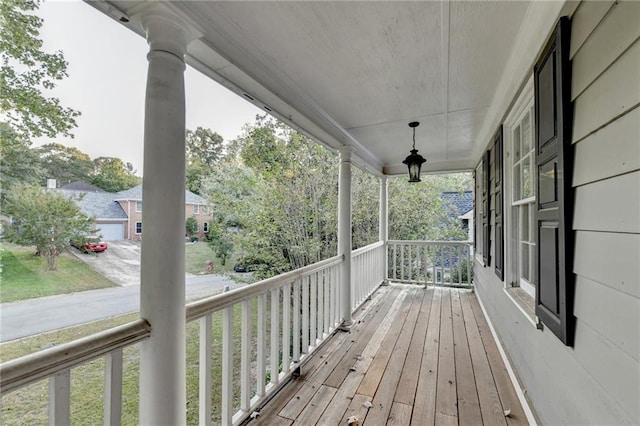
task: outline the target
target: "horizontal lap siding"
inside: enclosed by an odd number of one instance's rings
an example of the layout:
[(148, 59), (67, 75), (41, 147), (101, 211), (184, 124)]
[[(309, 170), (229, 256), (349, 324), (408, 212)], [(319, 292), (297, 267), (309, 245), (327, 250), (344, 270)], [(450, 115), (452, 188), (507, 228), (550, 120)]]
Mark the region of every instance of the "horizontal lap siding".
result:
[(536, 414), (543, 424), (640, 424), (640, 224), (640, 2), (581, 2), (573, 17), (571, 54), (573, 62), (572, 98), (574, 102), (573, 142), (574, 146), (574, 167), (572, 183), (575, 197), (573, 224), (575, 243), (575, 256), (573, 270), (576, 275), (575, 315), (577, 319), (574, 348), (566, 347), (548, 330), (536, 330), (507, 296), (492, 269), (476, 264), (476, 287)]

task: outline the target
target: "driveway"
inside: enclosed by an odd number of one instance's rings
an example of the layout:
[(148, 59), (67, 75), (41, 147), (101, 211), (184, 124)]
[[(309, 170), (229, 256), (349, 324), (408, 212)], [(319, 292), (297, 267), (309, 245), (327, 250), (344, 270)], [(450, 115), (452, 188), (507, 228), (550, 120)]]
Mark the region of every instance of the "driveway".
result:
[(140, 281), (140, 265), (141, 247), (140, 243), (126, 240), (120, 241), (109, 241), (107, 250), (101, 253), (82, 253), (75, 249), (71, 250), (74, 255), (89, 265), (94, 269), (120, 286), (128, 286), (139, 285)]

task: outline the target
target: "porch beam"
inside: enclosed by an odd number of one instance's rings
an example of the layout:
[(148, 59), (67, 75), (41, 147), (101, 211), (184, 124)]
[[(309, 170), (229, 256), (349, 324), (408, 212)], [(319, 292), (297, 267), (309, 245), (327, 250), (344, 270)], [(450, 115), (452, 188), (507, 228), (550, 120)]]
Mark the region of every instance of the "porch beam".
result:
[(166, 8), (159, 5), (151, 5), (140, 12), (139, 18), (145, 31), (149, 46), (147, 83), (145, 104), (143, 189), (144, 205), (142, 215), (144, 236), (142, 240), (140, 314), (151, 324), (151, 337), (141, 343), (140, 364), (140, 425), (186, 424), (185, 335), (185, 261), (184, 229), (185, 225), (185, 117), (184, 57), (190, 36), (188, 25)]
[(345, 146), (340, 151), (339, 187), (338, 190), (339, 195), (338, 210), (338, 255), (343, 257), (343, 261), (341, 265), (340, 293), (341, 325), (341, 329), (348, 330), (352, 323), (352, 291), (351, 268), (352, 234), (351, 201), (351, 160), (352, 152), (351, 147)]

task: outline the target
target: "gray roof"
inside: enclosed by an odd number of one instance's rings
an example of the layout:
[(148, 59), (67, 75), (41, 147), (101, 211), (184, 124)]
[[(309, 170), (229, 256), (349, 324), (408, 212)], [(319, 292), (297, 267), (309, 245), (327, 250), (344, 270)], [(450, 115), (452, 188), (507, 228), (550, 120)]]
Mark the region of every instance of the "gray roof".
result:
[(68, 183), (59, 187), (59, 189), (72, 190), (76, 191), (91, 192), (106, 192), (101, 189), (97, 187), (82, 181), (73, 181), (75, 182)]
[(99, 219), (127, 219), (126, 213), (116, 201), (116, 194), (107, 192), (88, 192), (64, 189), (57, 189), (54, 191), (61, 193), (66, 197), (74, 200), (83, 212), (89, 216)]
[(442, 200), (453, 210), (452, 213), (458, 216), (461, 216), (473, 209), (473, 191), (464, 191), (460, 192), (450, 191), (446, 191), (441, 194)]
[[(134, 187), (127, 190), (121, 191), (115, 194), (115, 200), (133, 200), (142, 201), (142, 184)], [(188, 204), (198, 204), (207, 205), (209, 201), (187, 190), (185, 190), (185, 202)]]

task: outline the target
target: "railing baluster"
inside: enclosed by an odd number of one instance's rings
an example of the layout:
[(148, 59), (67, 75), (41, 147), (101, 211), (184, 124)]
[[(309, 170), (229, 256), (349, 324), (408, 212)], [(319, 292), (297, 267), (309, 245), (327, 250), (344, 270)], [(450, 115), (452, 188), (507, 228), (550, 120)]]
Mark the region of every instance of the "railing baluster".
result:
[(313, 348), (316, 346), (317, 332), (317, 273), (315, 273), (310, 276), (310, 344)]
[(290, 317), (291, 303), (291, 284), (286, 284), (283, 288), (283, 311), (282, 342), (283, 372), (290, 372), (290, 343), (291, 321)]
[(333, 321), (334, 329), (339, 324), (340, 320), (340, 312), (339, 307), (341, 302), (340, 299), (340, 294), (339, 290), (340, 286), (340, 279), (339, 270), (336, 265), (333, 269), (334, 284), (332, 288), (334, 296), (334, 303), (333, 310), (334, 312), (333, 317)]
[(330, 319), (329, 324), (330, 330), (334, 328), (336, 323), (335, 313), (336, 309), (335, 284), (335, 272), (333, 266), (329, 270), (329, 319)]
[(123, 349), (119, 348), (105, 355), (104, 397), (103, 418), (103, 424), (117, 426), (121, 425), (122, 399), (122, 384), (123, 362)]
[(279, 289), (273, 289), (270, 291), (271, 297), (271, 324), (270, 367), (271, 383), (275, 384), (279, 383), (279, 340), (279, 328), (280, 323), (279, 312)]
[(323, 276), (323, 272), (321, 271), (316, 274), (317, 280), (317, 299), (318, 303), (317, 308), (317, 335), (318, 339), (323, 339), (324, 317), (324, 301)]
[(293, 285), (293, 326), (292, 330), (293, 342), (293, 362), (297, 364), (300, 360), (300, 339), (301, 335), (300, 320), (300, 280), (296, 280)]
[(329, 334), (330, 326), (330, 271), (323, 271), (324, 305), (324, 325), (323, 330), (324, 334)]
[(467, 269), (467, 284), (470, 285), (472, 284), (472, 280), (471, 271), (472, 266), (471, 247), (467, 245), (466, 249)]
[(397, 244), (393, 244), (393, 279), (396, 280), (397, 280), (398, 276), (397, 275), (397, 265), (396, 267), (397, 259)]
[(61, 425), (66, 425), (70, 424), (70, 370), (67, 369), (50, 377), (49, 380), (49, 412), (48, 421), (50, 426)]
[(251, 388), (251, 334), (251, 304), (252, 300), (244, 300), (241, 305), (241, 347), (240, 370), (241, 375), (240, 382), (241, 391), (240, 402), (240, 409), (246, 412), (248, 412), (250, 408)]
[(408, 248), (408, 281), (412, 281), (413, 264), (412, 259), (413, 245), (409, 243)]
[(233, 305), (223, 309), (222, 320), (223, 331), (222, 336), (222, 394), (221, 421), (223, 425), (232, 425), (233, 408), (233, 315), (234, 307)]
[(211, 420), (212, 405), (211, 400), (212, 391), (211, 387), (212, 351), (212, 315), (208, 314), (199, 319), (199, 425), (209, 425)]
[(401, 266), (400, 279), (402, 281), (404, 281), (405, 274), (404, 255), (405, 248), (405, 244), (402, 244), (401, 247), (400, 262)]
[(266, 326), (267, 298), (266, 293), (261, 293), (258, 297), (257, 333), (257, 350), (256, 383), (257, 394), (259, 397), (265, 394), (266, 361)]
[(310, 339), (310, 310), (309, 306), (310, 298), (310, 293), (309, 289), (310, 281), (310, 277), (304, 277), (301, 281), (303, 294), (302, 299), (302, 316), (303, 314), (302, 323), (302, 330), (303, 334), (302, 345), (302, 349), (305, 354), (309, 353)]

